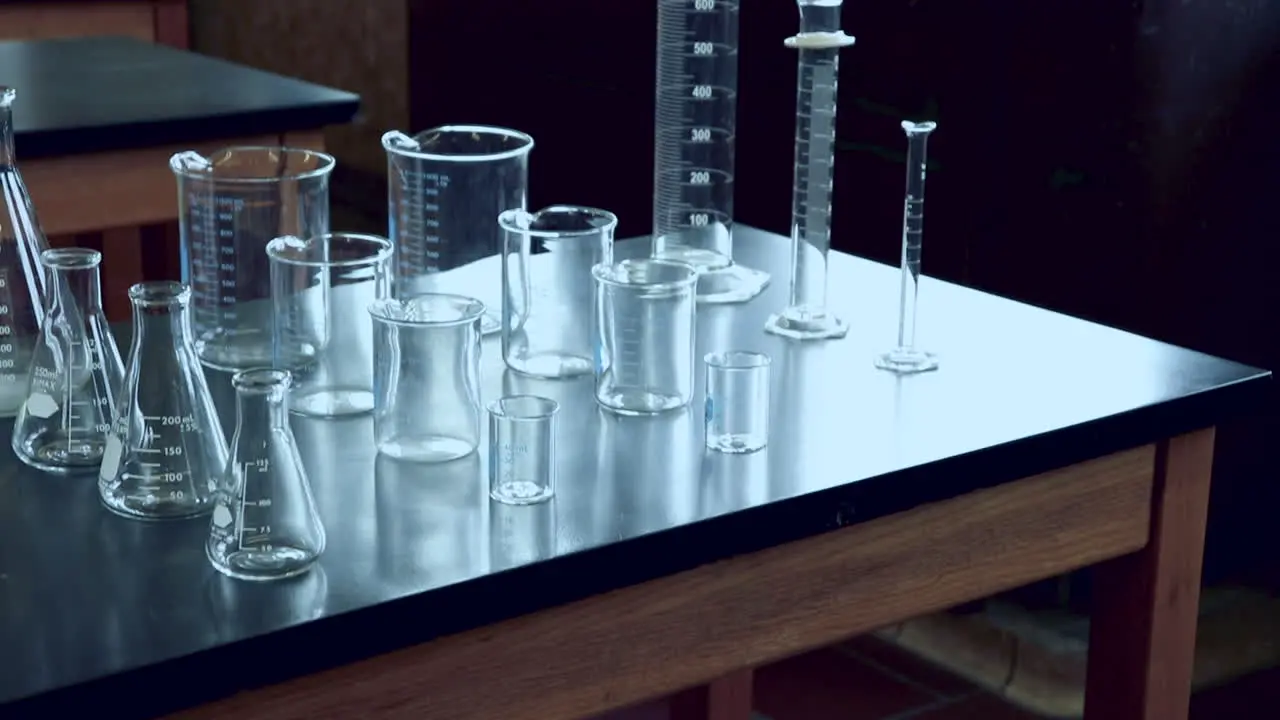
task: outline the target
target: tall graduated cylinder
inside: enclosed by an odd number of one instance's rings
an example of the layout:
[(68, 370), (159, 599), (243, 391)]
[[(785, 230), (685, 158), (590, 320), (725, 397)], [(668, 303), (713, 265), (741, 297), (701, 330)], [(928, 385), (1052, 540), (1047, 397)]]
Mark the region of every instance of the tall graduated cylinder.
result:
[(610, 212), (592, 208), (564, 205), (547, 207), (533, 214), (518, 209), (503, 212), (498, 221), (505, 235), (502, 270), (502, 352), (508, 368), (533, 377), (568, 378), (592, 373), (591, 311), (593, 295), (591, 269), (599, 263), (611, 263), (617, 217)]
[(226, 148), (205, 156), (190, 150), (174, 155), (169, 162), (177, 180), (183, 280), (192, 291), (192, 322), (197, 352), (203, 364), (226, 371), (271, 365), (272, 359), (271, 287), (266, 246), (274, 238), (287, 235), (306, 238), (322, 235), (329, 231), (329, 177), (336, 161), (329, 155), (305, 149), (247, 146)]

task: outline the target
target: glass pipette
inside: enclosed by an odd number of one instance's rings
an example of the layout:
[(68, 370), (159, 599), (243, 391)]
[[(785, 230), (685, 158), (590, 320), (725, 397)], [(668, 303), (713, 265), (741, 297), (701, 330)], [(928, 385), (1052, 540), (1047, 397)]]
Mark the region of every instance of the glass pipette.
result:
[(927, 140), (932, 131), (936, 129), (936, 123), (903, 121), (901, 125), (908, 141), (901, 264), (900, 308), (897, 347), (877, 357), (875, 363), (878, 368), (902, 374), (917, 373), (936, 369), (939, 365), (935, 356), (915, 347), (918, 289), (921, 269), (924, 203), (927, 157)]
[(826, 309), (827, 289), (827, 257), (830, 246), (831, 200), (835, 144), (838, 61), (839, 50), (855, 42), (839, 28), (842, 0), (797, 0), (800, 17), (799, 33), (785, 41), (787, 46), (798, 50), (797, 114), (793, 197), (791, 286), (789, 306), (768, 319), (765, 331), (798, 340), (840, 338), (847, 334), (849, 325)]

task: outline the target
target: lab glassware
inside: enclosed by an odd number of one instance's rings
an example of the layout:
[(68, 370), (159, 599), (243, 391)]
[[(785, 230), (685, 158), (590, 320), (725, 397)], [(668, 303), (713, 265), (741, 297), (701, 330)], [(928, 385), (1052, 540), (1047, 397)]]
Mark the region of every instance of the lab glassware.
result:
[(901, 125), (907, 137), (908, 146), (901, 260), (900, 306), (897, 343), (896, 348), (876, 357), (875, 364), (878, 368), (901, 374), (910, 374), (934, 370), (939, 366), (935, 355), (915, 347), (918, 291), (921, 268), (928, 136), (936, 129), (936, 123), (903, 121)]
[(123, 362), (101, 306), (99, 267), (103, 256), (95, 250), (80, 248), (61, 248), (42, 251), (40, 261), (46, 271), (49, 288), (40, 335), (36, 342), (29, 371), (26, 399), (15, 420), (11, 447), (22, 462), (47, 472), (63, 474), (94, 471), (102, 462), (107, 444), (107, 435), (124, 374)]
[(336, 161), (332, 156), (307, 149), (244, 146), (224, 148), (206, 156), (190, 150), (172, 156), (169, 166), (177, 179), (182, 277), (192, 290), (192, 320), (198, 357), (206, 366), (229, 371), (272, 364), (271, 293), (266, 245), (279, 236), (314, 237), (329, 232), (329, 178)]
[[(499, 271), (486, 260), (496, 263), (502, 251), (502, 231), (494, 220), (505, 210), (526, 209), (529, 154), (535, 145), (532, 137), (516, 130), (479, 125), (449, 125), (429, 129), (412, 136), (394, 130), (381, 137), (388, 162), (389, 234), (396, 248), (394, 296), (401, 298), (427, 293), (473, 293), (477, 286), (497, 286)], [(488, 304), (482, 323), (483, 334), (498, 332), (501, 325), (497, 298), (481, 297)]]
[(124, 382), (102, 463), (98, 483), (100, 499), (109, 510), (125, 517), (141, 519), (173, 519), (199, 516), (210, 511), (218, 479), (225, 470), (228, 454), (226, 440), (197, 355), (190, 317), (191, 291), (185, 284), (169, 281), (135, 283), (128, 292), (132, 307), (132, 339)]
[(690, 401), (693, 393), (696, 302), (694, 292), (698, 274), (694, 267), (685, 263), (651, 258), (625, 260), (611, 265), (601, 264), (592, 269), (595, 285), (595, 395), (597, 402), (607, 410), (624, 415), (654, 414), (685, 407)]
[(752, 452), (766, 447), (768, 440), (770, 385), (770, 359), (768, 355), (756, 352), (736, 350), (708, 353), (704, 359), (706, 370), (706, 393), (704, 413), (706, 447), (711, 450), (727, 453), (741, 453)]
[(17, 414), (26, 399), (28, 370), (43, 318), (45, 278), (40, 265), (40, 255), (48, 246), (30, 197), (16, 163), (12, 106), (17, 94), (13, 88), (0, 85), (0, 417), (11, 417)]
[(289, 407), (292, 412), (308, 416), (333, 417), (370, 413), (373, 409), (373, 329), (368, 307), (373, 302), (390, 296), (392, 246), (389, 240), (368, 234), (332, 233), (305, 239), (285, 235), (268, 243), (275, 324), (274, 367), (291, 370), (292, 378)]
[(769, 274), (733, 262), (733, 211), (740, 0), (659, 0), (658, 11), (655, 132), (655, 180), (652, 237), (652, 256), (692, 264), (700, 271), (696, 294), (699, 302), (716, 303), (744, 302), (759, 294), (769, 283)]
[(799, 50), (794, 180), (791, 233), (792, 247), (790, 297), (788, 306), (767, 320), (766, 331), (796, 340), (842, 338), (848, 333), (848, 324), (827, 308), (828, 255), (831, 237), (831, 201), (836, 133), (838, 54), (841, 48), (853, 44), (854, 39), (840, 31), (840, 0), (797, 0), (800, 13), (800, 32), (786, 41), (787, 46)]
[(532, 214), (518, 209), (505, 211), (497, 219), (505, 235), (502, 270), (502, 350), (505, 364), (514, 371), (541, 378), (568, 378), (593, 372), (590, 318), (593, 295), (591, 268), (600, 263), (611, 263), (617, 218), (611, 212), (587, 207), (562, 205), (549, 207)]
[(326, 535), (289, 421), (288, 401), (290, 372), (277, 369), (255, 369), (238, 372), (231, 380), (236, 393), (236, 424), (231, 444), (230, 459), (216, 492), (206, 549), (207, 558), (217, 571), (232, 578), (253, 581), (277, 580), (297, 576), (310, 569), (326, 548)]
[(556, 455), (555, 425), (559, 406), (553, 399), (530, 395), (505, 396), (493, 401), (487, 407), (489, 419), (489, 458), (490, 498), (499, 502), (514, 505), (529, 505), (551, 500), (555, 491)]
[(486, 306), (477, 299), (451, 294), (425, 294), (416, 297), (375, 301), (369, 308), (374, 327), (374, 384), (375, 392), (374, 423), (375, 443), (379, 452), (395, 459), (422, 462), (444, 462), (470, 455), (479, 445), (481, 433), (480, 375), (481, 321)]

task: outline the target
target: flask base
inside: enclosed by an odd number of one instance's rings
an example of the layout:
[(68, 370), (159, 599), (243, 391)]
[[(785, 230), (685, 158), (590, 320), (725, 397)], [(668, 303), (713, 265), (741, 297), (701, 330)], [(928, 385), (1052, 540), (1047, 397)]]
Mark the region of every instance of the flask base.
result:
[(519, 356), (513, 355), (506, 358), (506, 364), (509, 369), (522, 375), (540, 379), (569, 379), (593, 374), (593, 362), (590, 356), (581, 356), (558, 352), (544, 352)]
[(907, 348), (898, 348), (875, 357), (874, 363), (877, 368), (898, 374), (914, 374), (938, 369), (938, 360), (933, 354), (919, 350)]
[(816, 311), (801, 307), (791, 307), (771, 316), (766, 323), (765, 332), (796, 340), (819, 340), (844, 338), (850, 329), (845, 321), (826, 311)]
[(681, 409), (688, 405), (689, 399), (673, 393), (656, 391), (650, 388), (638, 387), (621, 387), (615, 386), (596, 391), (596, 400), (602, 409), (615, 414), (627, 416), (643, 416), (656, 415)]
[(288, 579), (306, 573), (313, 567), (319, 555), (310, 549), (277, 545), (265, 547), (231, 550), (224, 555), (209, 548), (207, 554), (210, 562), (217, 571), (233, 579), (259, 582)]
[(60, 431), (42, 433), (20, 440), (16, 438), (12, 448), (15, 454), (23, 463), (47, 473), (63, 475), (92, 473), (101, 464), (105, 451), (105, 442), (102, 437), (76, 434), (69, 435)]
[(470, 455), (477, 449), (478, 443), (470, 439), (440, 435), (421, 436), (395, 435), (388, 438), (380, 440), (377, 447), (379, 453), (396, 460), (423, 463), (440, 463), (453, 461)]
[(696, 290), (696, 302), (708, 304), (725, 304), (745, 302), (757, 296), (769, 285), (770, 275), (766, 272), (753, 269), (736, 263), (722, 268), (701, 271), (698, 278)]

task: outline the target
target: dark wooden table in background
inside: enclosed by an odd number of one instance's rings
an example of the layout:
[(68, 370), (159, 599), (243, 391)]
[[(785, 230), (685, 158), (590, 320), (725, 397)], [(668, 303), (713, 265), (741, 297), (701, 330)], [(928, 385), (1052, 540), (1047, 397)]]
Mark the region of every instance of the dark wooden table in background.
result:
[[(127, 287), (148, 275), (173, 275), (163, 258), (176, 256), (177, 195), (168, 160), (175, 152), (190, 149), (206, 152), (232, 144), (283, 145), (324, 150), (322, 128), (351, 121), (359, 107), (357, 95), (122, 36), (82, 38), (0, 42), (0, 84), (17, 88), (14, 115), (17, 159), (45, 232), (55, 244), (100, 245), (104, 252), (104, 299), (108, 316), (117, 321), (128, 317)], [(144, 267), (144, 259), (160, 261), (156, 268)]]

